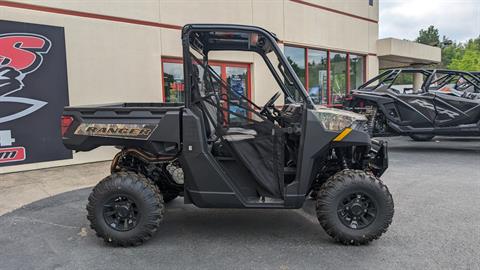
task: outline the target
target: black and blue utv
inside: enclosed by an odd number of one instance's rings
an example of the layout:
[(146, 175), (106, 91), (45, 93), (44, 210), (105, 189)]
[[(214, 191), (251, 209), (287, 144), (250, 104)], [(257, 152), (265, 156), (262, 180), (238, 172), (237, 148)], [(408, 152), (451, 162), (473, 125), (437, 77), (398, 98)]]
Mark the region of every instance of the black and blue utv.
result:
[[(165, 204), (179, 196), (183, 196), (184, 203), (204, 208), (237, 208), (298, 209), (312, 196), (316, 201), (316, 212), (321, 225), (329, 235), (341, 243), (357, 245), (370, 242), (385, 232), (392, 221), (394, 206), (391, 194), (379, 178), (388, 166), (386, 143), (371, 140), (366, 130), (366, 117), (351, 112), (315, 106), (279, 48), (275, 35), (259, 27), (233, 25), (193, 24), (184, 26), (182, 33), (185, 103), (129, 103), (98, 106), (66, 107), (62, 119), (63, 140), (66, 147), (78, 151), (89, 151), (100, 146), (115, 146), (121, 150), (113, 159), (110, 176), (101, 181), (92, 191), (87, 207), (91, 227), (106, 241), (114, 245), (128, 246), (142, 244), (161, 228), (161, 222), (166, 214)], [(258, 106), (222, 79), (209, 65), (209, 55), (217, 51), (254, 54), (262, 58), (267, 68), (266, 76), (272, 76), (279, 90), (263, 107)], [(283, 101), (281, 107), (274, 102), (281, 97)], [(232, 114), (238, 121), (230, 121)]]
[(365, 115), (368, 120), (368, 129), (372, 137), (381, 137), (403, 135), (409, 136), (416, 141), (430, 141), (436, 136), (480, 136), (480, 78), (474, 73), (462, 71), (434, 69), (405, 68), (386, 70), (354, 90), (344, 103), (346, 109)]

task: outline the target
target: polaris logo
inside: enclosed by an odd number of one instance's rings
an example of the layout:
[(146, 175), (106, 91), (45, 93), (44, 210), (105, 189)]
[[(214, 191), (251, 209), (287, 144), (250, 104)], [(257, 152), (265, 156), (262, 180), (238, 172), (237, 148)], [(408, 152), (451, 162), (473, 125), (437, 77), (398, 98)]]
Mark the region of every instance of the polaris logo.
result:
[(26, 152), (24, 147), (15, 147), (11, 148), (0, 148), (0, 163), (15, 162), (22, 161), (26, 159)]
[(414, 104), (419, 105), (419, 106), (430, 110), (435, 111), (439, 114), (444, 114), (453, 119), (460, 115), (459, 114), (453, 111), (443, 108), (444, 107), (434, 106), (433, 104), (420, 99), (416, 99), (411, 101), (410, 100), (410, 104)]

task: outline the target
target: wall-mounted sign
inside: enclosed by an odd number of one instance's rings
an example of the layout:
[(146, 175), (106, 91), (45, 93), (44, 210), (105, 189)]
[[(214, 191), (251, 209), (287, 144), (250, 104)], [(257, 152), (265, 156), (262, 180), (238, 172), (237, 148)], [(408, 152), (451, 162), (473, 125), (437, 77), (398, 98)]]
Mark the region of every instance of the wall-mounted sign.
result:
[(68, 106), (68, 90), (64, 30), (60, 27), (6, 21), (0, 20), (0, 166), (7, 166), (72, 158), (72, 153), (64, 148), (61, 140), (60, 119), (64, 106)]

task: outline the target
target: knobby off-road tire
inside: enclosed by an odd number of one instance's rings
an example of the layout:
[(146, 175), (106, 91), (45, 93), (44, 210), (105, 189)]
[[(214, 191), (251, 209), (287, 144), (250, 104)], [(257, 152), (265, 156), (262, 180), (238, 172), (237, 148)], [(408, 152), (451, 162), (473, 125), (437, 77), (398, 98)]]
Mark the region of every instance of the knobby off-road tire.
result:
[(108, 243), (114, 246), (135, 246), (140, 245), (152, 237), (157, 230), (163, 218), (165, 210), (162, 194), (154, 183), (142, 175), (131, 172), (122, 171), (111, 175), (107, 177), (97, 184), (88, 198), (87, 210), (88, 214), (87, 217), (91, 224), (91, 228), (96, 232), (97, 236), (102, 238)]
[(394, 203), (391, 195), (388, 189), (379, 179), (372, 175), (359, 170), (343, 170), (328, 179), (322, 186), (317, 194), (316, 205), (316, 211), (318, 220), (328, 235), (338, 242), (347, 245), (359, 245), (366, 244), (375, 239), (378, 239), (387, 229), (391, 223), (394, 213)]
[(410, 134), (409, 137), (413, 139), (415, 141), (428, 141), (432, 140), (435, 136), (434, 135), (424, 134)]

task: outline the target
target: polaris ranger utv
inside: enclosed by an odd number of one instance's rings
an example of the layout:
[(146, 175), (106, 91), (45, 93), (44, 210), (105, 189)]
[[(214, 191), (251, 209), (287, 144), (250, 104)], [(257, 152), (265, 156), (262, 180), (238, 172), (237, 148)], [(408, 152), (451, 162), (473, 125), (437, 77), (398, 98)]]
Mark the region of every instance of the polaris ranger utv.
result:
[[(89, 151), (100, 146), (110, 145), (122, 149), (112, 160), (111, 175), (102, 180), (93, 190), (88, 200), (88, 218), (97, 235), (113, 245), (127, 246), (143, 244), (158, 230), (165, 213), (165, 204), (179, 196), (183, 196), (184, 203), (206, 208), (240, 208), (299, 209), (310, 195), (316, 200), (316, 212), (321, 225), (330, 236), (341, 243), (357, 245), (368, 243), (385, 232), (392, 221), (394, 206), (391, 194), (379, 178), (387, 168), (388, 163), (386, 143), (371, 140), (365, 131), (366, 117), (354, 113), (315, 106), (277, 45), (278, 39), (271, 33), (259, 27), (234, 25), (192, 24), (184, 26), (182, 33), (185, 103), (128, 103), (89, 107), (66, 107), (62, 119), (63, 140), (66, 147), (78, 151)], [(259, 107), (238, 91), (234, 91), (209, 65), (209, 55), (219, 51), (259, 55), (280, 90), (263, 107)], [(283, 95), (284, 105), (280, 108), (274, 102)]]

